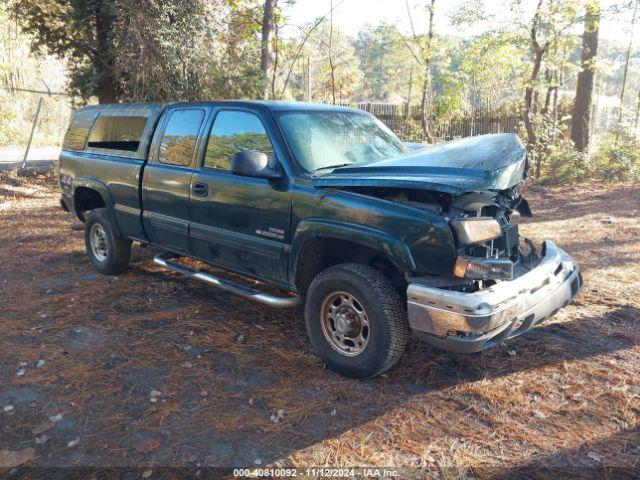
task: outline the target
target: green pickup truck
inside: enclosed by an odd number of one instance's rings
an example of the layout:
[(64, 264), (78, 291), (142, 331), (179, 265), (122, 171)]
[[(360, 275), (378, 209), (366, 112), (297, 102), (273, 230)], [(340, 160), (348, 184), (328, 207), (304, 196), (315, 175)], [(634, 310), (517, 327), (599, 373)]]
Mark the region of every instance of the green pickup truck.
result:
[[(509, 222), (513, 214), (532, 215), (529, 206), (517, 191), (527, 174), (526, 150), (516, 134), (485, 135), (431, 145), (404, 144), (374, 117), (362, 111), (333, 106), (290, 102), (215, 101), (165, 104), (147, 103), (90, 106), (77, 110), (66, 134), (60, 161), (61, 205), (84, 223), (86, 250), (94, 266), (104, 274), (118, 274), (127, 268), (133, 241), (161, 249), (153, 260), (164, 267), (272, 307), (294, 308), (304, 305), (304, 317), (312, 346), (329, 368), (349, 376), (364, 378), (382, 374), (400, 359), (410, 334), (442, 349), (462, 353), (477, 352), (525, 332), (569, 303), (583, 286), (578, 267), (567, 254), (548, 240), (538, 247), (518, 235), (518, 226)], [(210, 270), (187, 268), (178, 258), (189, 257), (238, 275), (214, 275)], [(228, 277), (251, 279), (247, 283)]]

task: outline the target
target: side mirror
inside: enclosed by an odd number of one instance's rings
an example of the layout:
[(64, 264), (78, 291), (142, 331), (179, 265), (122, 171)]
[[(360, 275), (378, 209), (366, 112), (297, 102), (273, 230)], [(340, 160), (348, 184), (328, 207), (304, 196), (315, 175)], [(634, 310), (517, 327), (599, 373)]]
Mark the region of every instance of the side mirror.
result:
[(231, 163), (231, 170), (233, 174), (237, 175), (261, 178), (267, 178), (271, 179), (280, 178), (282, 174), (279, 168), (269, 166), (269, 158), (265, 153), (253, 150), (239, 151), (233, 155)]

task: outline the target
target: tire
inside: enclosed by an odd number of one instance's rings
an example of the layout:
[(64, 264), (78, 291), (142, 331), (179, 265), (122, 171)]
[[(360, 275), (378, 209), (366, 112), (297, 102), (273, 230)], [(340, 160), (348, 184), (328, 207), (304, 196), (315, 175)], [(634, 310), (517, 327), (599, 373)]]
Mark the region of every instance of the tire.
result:
[(130, 260), (131, 248), (131, 241), (121, 237), (115, 230), (107, 212), (105, 208), (101, 208), (90, 211), (86, 217), (84, 238), (87, 254), (98, 271), (104, 274), (117, 274), (125, 271)]
[(309, 336), (314, 349), (330, 369), (346, 376), (357, 378), (370, 378), (381, 374), (396, 364), (403, 354), (409, 334), (406, 312), (398, 293), (384, 275), (371, 267), (361, 264), (349, 263), (327, 268), (315, 278), (308, 289), (305, 307), (305, 320)]

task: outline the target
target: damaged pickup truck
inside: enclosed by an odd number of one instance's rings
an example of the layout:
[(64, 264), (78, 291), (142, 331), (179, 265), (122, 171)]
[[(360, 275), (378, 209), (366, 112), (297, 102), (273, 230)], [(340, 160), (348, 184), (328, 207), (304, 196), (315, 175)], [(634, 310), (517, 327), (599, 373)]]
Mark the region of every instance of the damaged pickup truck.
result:
[[(375, 377), (393, 366), (401, 357), (410, 333), (439, 348), (462, 353), (477, 352), (525, 332), (566, 306), (583, 287), (579, 268), (566, 253), (548, 240), (538, 246), (520, 236), (512, 215), (531, 216), (531, 209), (517, 191), (527, 173), (526, 151), (516, 134), (485, 135), (427, 146), (402, 144), (383, 124), (367, 113), (346, 108), (301, 103), (236, 101), (168, 104), (118, 104), (85, 107), (76, 112), (66, 135), (60, 163), (62, 206), (83, 221), (87, 254), (100, 273), (115, 274), (126, 270), (133, 241), (161, 249), (154, 261), (168, 269), (273, 307), (295, 307), (303, 304), (307, 331), (316, 353), (334, 370), (352, 377)], [(247, 283), (181, 264), (179, 257), (190, 257), (248, 279)]]

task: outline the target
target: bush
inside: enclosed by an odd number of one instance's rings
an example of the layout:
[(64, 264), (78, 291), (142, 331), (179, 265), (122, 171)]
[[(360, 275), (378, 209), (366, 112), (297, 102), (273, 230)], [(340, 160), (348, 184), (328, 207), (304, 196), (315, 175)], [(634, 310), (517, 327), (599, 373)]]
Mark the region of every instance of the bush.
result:
[(569, 182), (577, 182), (587, 180), (589, 175), (587, 159), (585, 155), (575, 150), (572, 141), (565, 137), (560, 137), (555, 144), (547, 145), (546, 156), (543, 162), (543, 166), (540, 180), (544, 183)]
[(593, 177), (608, 181), (636, 181), (640, 180), (640, 141), (628, 130), (621, 128), (617, 130), (609, 133), (600, 141), (596, 151), (592, 157), (590, 168)]

